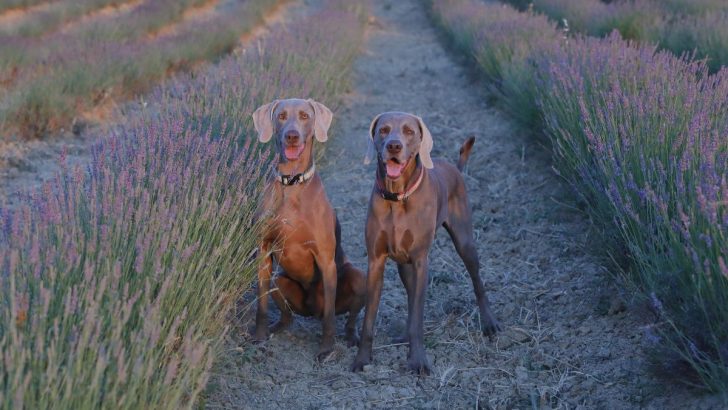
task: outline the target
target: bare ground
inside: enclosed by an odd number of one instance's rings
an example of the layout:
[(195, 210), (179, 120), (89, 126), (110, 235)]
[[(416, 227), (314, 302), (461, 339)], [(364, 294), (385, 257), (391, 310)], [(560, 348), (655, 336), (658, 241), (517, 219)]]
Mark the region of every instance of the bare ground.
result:
[[(298, 317), (290, 328), (259, 346), (250, 346), (247, 330), (253, 326), (255, 306), (253, 291), (247, 294), (242, 305), (239, 320), (227, 344), (227, 356), (214, 376), (206, 405), (210, 408), (595, 408), (708, 408), (716, 405), (699, 401), (683, 388), (661, 383), (646, 369), (641, 344), (647, 313), (626, 304), (611, 283), (593, 233), (587, 217), (572, 204), (569, 188), (552, 172), (548, 152), (488, 105), (484, 86), (472, 79), (443, 47), (426, 16), (422, 2), (414, 0), (376, 0), (365, 53), (356, 61), (354, 87), (344, 108), (338, 113), (321, 172), (326, 189), (342, 223), (344, 248), (355, 266), (366, 269), (363, 232), (369, 195), (373, 186), (374, 170), (362, 164), (369, 122), (377, 113), (394, 109), (421, 114), (435, 138), (434, 154), (455, 160), (460, 144), (471, 134), (478, 138), (465, 176), (473, 211), (483, 279), (497, 315), (506, 329), (491, 341), (478, 331), (477, 309), (468, 276), (445, 231), (440, 229), (430, 256), (430, 281), (425, 312), (426, 348), (435, 373), (429, 377), (417, 377), (406, 370), (407, 345), (392, 343), (392, 337), (400, 335), (407, 316), (406, 295), (392, 262), (388, 265), (376, 330), (373, 365), (357, 375), (348, 371), (356, 351), (339, 340), (334, 355), (324, 363), (314, 361), (321, 330), (319, 320)], [(343, 318), (339, 318), (338, 329), (343, 333)]]

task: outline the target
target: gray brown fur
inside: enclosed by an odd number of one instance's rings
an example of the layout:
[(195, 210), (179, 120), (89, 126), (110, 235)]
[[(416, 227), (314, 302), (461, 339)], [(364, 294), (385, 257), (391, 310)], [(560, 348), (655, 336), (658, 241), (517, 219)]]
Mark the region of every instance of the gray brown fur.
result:
[[(285, 186), (273, 178), (266, 184), (263, 209), (270, 222), (264, 231), (260, 246), (261, 260), (258, 271), (258, 306), (254, 339), (258, 341), (267, 340), (270, 331), (279, 331), (292, 322), (292, 312), (302, 315), (322, 318), (322, 338), (318, 354), (320, 360), (333, 350), (335, 334), (335, 314), (349, 313), (346, 328), (346, 339), (351, 347), (357, 343), (356, 320), (365, 300), (366, 280), (363, 272), (352, 265), (347, 259), (341, 246), (339, 222), (325, 192), (321, 178), (316, 172), (311, 179), (301, 184)], [(288, 99), (275, 101), (260, 107), (253, 115), (260, 142), (266, 142), (274, 137), (280, 158), (277, 170), (281, 174), (292, 175), (306, 171), (313, 162), (314, 137), (319, 142), (325, 141), (332, 117), (331, 111), (322, 104), (312, 100)], [(282, 312), (280, 321), (268, 330), (268, 292)], [(272, 292), (270, 286), (274, 262), (280, 267)], [(300, 152), (298, 158), (287, 158), (286, 149)]]
[[(383, 199), (375, 187), (370, 198), (365, 234), (368, 259), (367, 302), (358, 353), (352, 365), (352, 371), (361, 371), (372, 359), (373, 328), (381, 295), (384, 268), (387, 258), (393, 259), (397, 264), (400, 277), (407, 291), (408, 303), (407, 329), (402, 341), (409, 341), (408, 367), (419, 374), (430, 374), (430, 369), (423, 343), (423, 324), (425, 293), (428, 281), (428, 254), (438, 227), (445, 226), (471, 278), (479, 310), (482, 332), (488, 336), (501, 329), (493, 315), (479, 273), (479, 260), (473, 237), (473, 229), (464, 180), (460, 171), (466, 162), (475, 139), (471, 136), (463, 145), (457, 167), (441, 159), (430, 160), (429, 151), (432, 146), (432, 136), (420, 117), (400, 112), (382, 113), (374, 119), (370, 128), (370, 147), (366, 161), (377, 159), (377, 178), (389, 192), (405, 192), (423, 167), (425, 172), (421, 185), (404, 201), (396, 202)], [(405, 165), (401, 175), (393, 179), (387, 174), (387, 162)]]

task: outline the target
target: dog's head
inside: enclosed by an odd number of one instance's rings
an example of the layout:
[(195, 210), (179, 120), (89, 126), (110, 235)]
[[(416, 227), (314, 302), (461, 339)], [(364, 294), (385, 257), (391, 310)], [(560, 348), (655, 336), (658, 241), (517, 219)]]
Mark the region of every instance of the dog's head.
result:
[(302, 158), (304, 151), (310, 154), (311, 150), (306, 150), (306, 146), (311, 146), (314, 136), (318, 142), (325, 142), (328, 138), (327, 133), (332, 121), (332, 112), (324, 105), (311, 99), (306, 100), (300, 99), (284, 99), (265, 104), (258, 108), (253, 114), (253, 120), (258, 135), (259, 141), (264, 143), (270, 141), (274, 136), (280, 156), (282, 162), (295, 162)]
[(430, 132), (420, 117), (411, 114), (399, 112), (386, 112), (376, 116), (371, 123), (369, 133), (369, 145), (367, 154), (365, 158), (365, 164), (370, 163), (377, 155), (385, 166), (387, 177), (391, 179), (398, 179), (407, 165), (419, 155), (422, 165), (426, 168), (432, 168), (433, 164), (430, 155), (433, 144)]

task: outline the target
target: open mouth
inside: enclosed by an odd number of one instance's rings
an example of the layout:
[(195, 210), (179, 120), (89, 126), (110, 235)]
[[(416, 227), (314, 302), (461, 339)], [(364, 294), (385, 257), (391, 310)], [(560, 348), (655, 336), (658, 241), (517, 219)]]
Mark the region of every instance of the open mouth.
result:
[(396, 158), (391, 158), (386, 161), (386, 171), (389, 178), (395, 179), (400, 177), (409, 160), (402, 162)]
[(284, 150), (284, 154), (287, 160), (297, 160), (300, 156), (305, 148), (305, 144), (299, 144), (301, 145), (290, 146), (286, 146)]

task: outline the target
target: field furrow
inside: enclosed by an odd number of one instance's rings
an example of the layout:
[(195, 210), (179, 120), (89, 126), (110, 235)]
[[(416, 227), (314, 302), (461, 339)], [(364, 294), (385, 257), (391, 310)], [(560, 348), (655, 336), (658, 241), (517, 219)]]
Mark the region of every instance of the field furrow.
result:
[(15, 4), (0, 5), (0, 32), (16, 26), (20, 24), (35, 13), (43, 11), (53, 6), (53, 1), (39, 0), (37, 1), (28, 1), (26, 5), (22, 6), (14, 5)]
[(186, 9), (180, 16), (178, 20), (171, 23), (171, 24), (159, 27), (153, 31), (147, 33), (147, 37), (150, 41), (161, 37), (176, 35), (184, 25), (189, 24), (193, 22), (200, 21), (211, 18), (215, 14), (216, 8), (220, 5), (220, 0), (206, 0), (200, 4), (196, 4)]
[(55, 0), (4, 0), (0, 2), (0, 17), (6, 13), (11, 12), (16, 12), (23, 9), (27, 9), (41, 4), (51, 2)]
[(249, 44), (254, 39), (266, 34), (271, 27), (282, 23), (286, 16), (286, 7), (288, 6), (287, 2), (279, 2), (267, 11), (263, 17), (264, 24), (259, 25), (247, 32), (242, 33), (239, 37), (239, 42), (242, 44)]
[(66, 22), (62, 26), (58, 28), (57, 33), (64, 34), (73, 31), (81, 30), (85, 26), (89, 24), (100, 23), (100, 21), (110, 22), (121, 17), (122, 15), (130, 12), (135, 8), (143, 3), (145, 0), (131, 0), (118, 4), (112, 4), (101, 7), (100, 9), (94, 10), (84, 15), (77, 19)]

